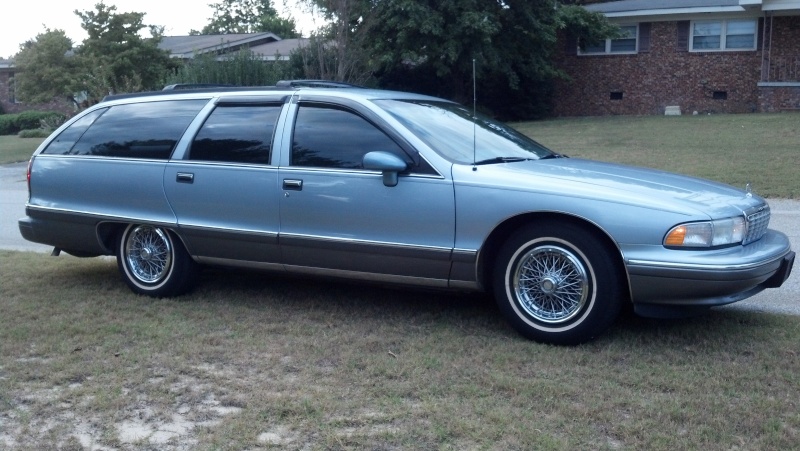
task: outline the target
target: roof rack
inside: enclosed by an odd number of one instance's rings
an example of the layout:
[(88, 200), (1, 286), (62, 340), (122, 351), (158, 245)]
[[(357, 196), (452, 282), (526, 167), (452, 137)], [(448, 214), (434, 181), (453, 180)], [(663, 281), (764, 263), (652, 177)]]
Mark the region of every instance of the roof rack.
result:
[(226, 84), (201, 83), (179, 83), (165, 86), (162, 91), (175, 90), (200, 89), (211, 88), (234, 87), (236, 85)]
[(164, 87), (161, 91), (155, 91), (131, 93), (109, 95), (103, 98), (101, 102), (112, 100), (131, 98), (163, 95), (165, 91), (176, 91), (198, 93), (229, 92), (236, 92), (258, 90), (266, 91), (293, 88), (364, 88), (363, 86), (342, 82), (326, 80), (280, 80), (273, 86), (243, 86), (223, 84), (201, 83), (188, 83), (168, 85)]
[(327, 80), (281, 80), (276, 83), (276, 87), (292, 87), (297, 88), (301, 87), (312, 88), (364, 88), (363, 86), (342, 82)]

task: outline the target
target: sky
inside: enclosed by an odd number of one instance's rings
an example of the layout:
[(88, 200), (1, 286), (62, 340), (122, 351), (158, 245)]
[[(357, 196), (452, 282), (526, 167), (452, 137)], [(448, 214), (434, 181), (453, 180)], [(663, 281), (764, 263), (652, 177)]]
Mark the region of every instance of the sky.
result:
[[(87, 36), (81, 25), (81, 19), (74, 14), (75, 10), (85, 11), (94, 10), (94, 5), (101, 0), (22, 0), (14, 3), (14, 7), (4, 8), (4, 19), (0, 31), (0, 58), (9, 58), (18, 52), (20, 44), (35, 37), (47, 28), (64, 30), (68, 37), (72, 39), (74, 45), (79, 45)], [(105, 5), (116, 5), (116, 13), (133, 12), (144, 12), (144, 24), (165, 26), (165, 35), (187, 35), (191, 29), (200, 30), (208, 23), (212, 15), (212, 9), (207, 5), (215, 0), (104, 0)], [(309, 14), (294, 5), (294, 1), (274, 0), (273, 5), (282, 17), (293, 16), (298, 25), (298, 29), (304, 36), (314, 29), (313, 22)]]

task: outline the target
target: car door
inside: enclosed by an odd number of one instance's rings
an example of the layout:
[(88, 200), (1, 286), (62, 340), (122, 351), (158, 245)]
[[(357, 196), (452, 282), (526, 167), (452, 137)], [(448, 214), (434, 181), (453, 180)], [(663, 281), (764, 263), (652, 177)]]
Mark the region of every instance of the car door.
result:
[(165, 191), (177, 217), (180, 230), (190, 253), (204, 262), (231, 264), (250, 262), (280, 268), (278, 243), (279, 219), (277, 168), (271, 162), (273, 137), (284, 103), (284, 96), (237, 97), (220, 98), (197, 132), (181, 159), (171, 161), (165, 173)]
[[(455, 219), (453, 187), (451, 180), (439, 174), (403, 142), (402, 138), (367, 110), (330, 101), (300, 101), (293, 104), (289, 112), (291, 132), (285, 134), (279, 179), (283, 193), (280, 199), (281, 230), (280, 243), (283, 261), (288, 270), (440, 286), (446, 285), (454, 241)], [(392, 153), (407, 163), (408, 169), (401, 174), (395, 186), (384, 186), (382, 172), (362, 168), (362, 157), (371, 150)]]

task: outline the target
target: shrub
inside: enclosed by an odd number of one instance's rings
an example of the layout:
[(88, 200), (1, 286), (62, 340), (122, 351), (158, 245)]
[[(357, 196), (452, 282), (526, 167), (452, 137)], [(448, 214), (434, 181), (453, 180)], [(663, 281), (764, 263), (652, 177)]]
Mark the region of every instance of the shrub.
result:
[(60, 113), (49, 111), (25, 111), (17, 115), (16, 125), (19, 130), (33, 129), (41, 127), (43, 120), (51, 120), (57, 117), (63, 122), (64, 118), (64, 115)]
[(67, 117), (61, 113), (50, 111), (26, 111), (21, 113), (0, 115), (0, 135), (8, 135), (15, 134), (23, 130), (35, 129), (40, 127), (49, 128), (54, 128), (53, 124), (61, 124)]
[(23, 130), (18, 133), (18, 138), (46, 138), (52, 133), (52, 129), (36, 128), (38, 129), (31, 129)]
[(15, 115), (11, 114), (0, 115), (0, 135), (9, 135), (15, 133), (14, 128)]

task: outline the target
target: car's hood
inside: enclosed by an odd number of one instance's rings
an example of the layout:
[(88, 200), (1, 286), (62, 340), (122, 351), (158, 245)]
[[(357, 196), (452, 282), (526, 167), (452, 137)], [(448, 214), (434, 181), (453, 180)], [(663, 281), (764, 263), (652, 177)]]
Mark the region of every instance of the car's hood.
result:
[(524, 190), (608, 201), (694, 215), (698, 214), (721, 217), (739, 214), (746, 209), (764, 203), (759, 196), (748, 196), (745, 191), (731, 186), (707, 180), (656, 170), (589, 160), (569, 158), (554, 159), (497, 164), (478, 166), (475, 172), (480, 173), (480, 183), (488, 183), (506, 189)]

